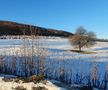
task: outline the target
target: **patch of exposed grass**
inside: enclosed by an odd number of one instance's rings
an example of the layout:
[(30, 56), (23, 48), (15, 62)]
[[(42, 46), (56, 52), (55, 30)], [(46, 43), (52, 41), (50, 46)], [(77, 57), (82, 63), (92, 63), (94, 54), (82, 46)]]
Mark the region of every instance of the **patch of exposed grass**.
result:
[(49, 90), (47, 88), (43, 87), (39, 87), (41, 86), (37, 87), (32, 87), (32, 90)]
[(22, 86), (18, 86), (14, 88), (11, 89), (18, 90), (28, 90)]

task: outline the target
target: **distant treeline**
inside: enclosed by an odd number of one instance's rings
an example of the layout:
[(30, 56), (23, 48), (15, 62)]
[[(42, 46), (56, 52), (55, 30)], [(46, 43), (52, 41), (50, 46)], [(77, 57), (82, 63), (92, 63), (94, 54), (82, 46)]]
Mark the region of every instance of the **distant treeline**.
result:
[(108, 42), (108, 39), (96, 39), (96, 41), (103, 42)]

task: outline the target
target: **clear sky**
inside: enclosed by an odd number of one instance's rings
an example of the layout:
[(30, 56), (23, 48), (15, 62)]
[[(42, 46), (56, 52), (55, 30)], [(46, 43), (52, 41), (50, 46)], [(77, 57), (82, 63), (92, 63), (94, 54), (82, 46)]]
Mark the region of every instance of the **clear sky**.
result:
[(82, 26), (89, 31), (94, 31), (97, 35), (97, 37), (104, 38), (108, 38), (108, 0), (0, 0), (0, 20), (5, 20), (19, 22), (24, 23), (31, 24), (48, 28), (52, 28), (57, 29), (69, 31), (74, 33), (76, 28), (80, 26)]

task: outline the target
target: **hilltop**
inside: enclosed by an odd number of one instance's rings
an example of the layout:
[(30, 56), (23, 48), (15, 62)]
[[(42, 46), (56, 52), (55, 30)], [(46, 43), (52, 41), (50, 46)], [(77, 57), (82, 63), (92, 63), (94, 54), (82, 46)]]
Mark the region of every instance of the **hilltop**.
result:
[(19, 23), (15, 22), (7, 21), (0, 21), (0, 36), (5, 35), (24, 35), (24, 34), (28, 35), (35, 34), (41, 36), (62, 36), (67, 37), (74, 34), (72, 34), (72, 33), (61, 30), (52, 29), (46, 28), (41, 27), (32, 25)]

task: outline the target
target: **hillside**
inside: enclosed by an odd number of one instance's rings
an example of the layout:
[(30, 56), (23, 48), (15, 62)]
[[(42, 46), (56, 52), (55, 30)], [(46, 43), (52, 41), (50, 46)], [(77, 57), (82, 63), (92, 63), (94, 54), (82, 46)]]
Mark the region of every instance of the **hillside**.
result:
[(0, 21), (0, 36), (5, 35), (25, 35), (23, 34), (29, 35), (34, 34), (44, 36), (62, 36), (67, 37), (71, 35), (72, 35), (74, 34), (65, 31), (52, 29), (45, 28), (31, 25), (26, 24), (22, 24), (14, 22), (6, 21)]

